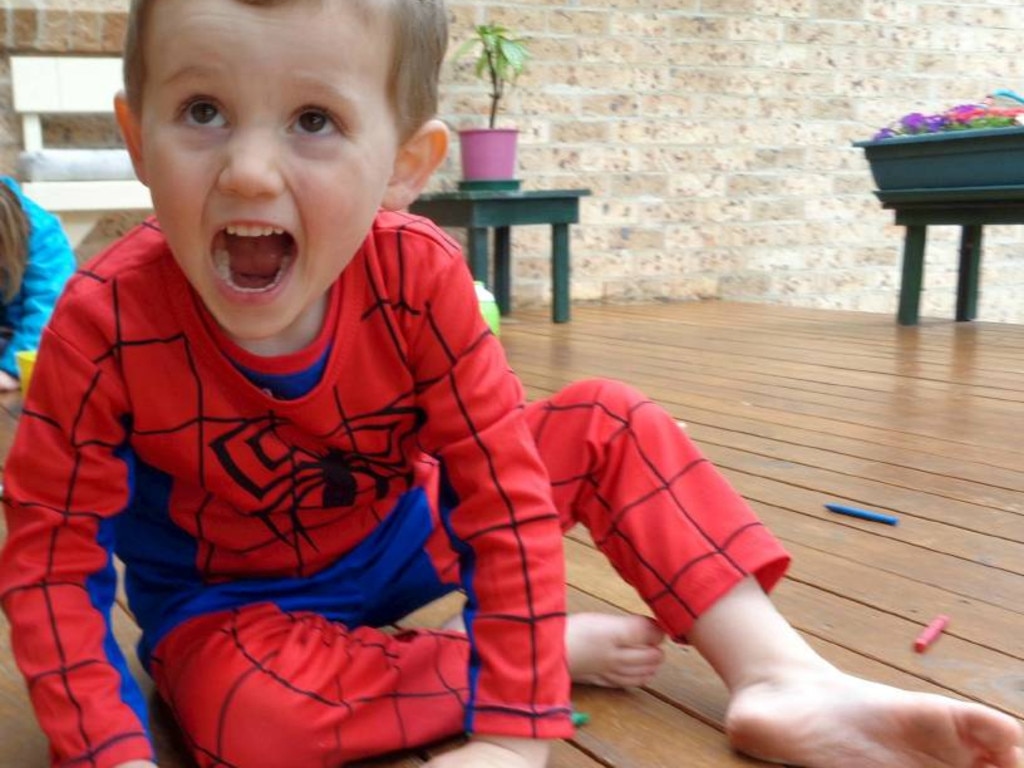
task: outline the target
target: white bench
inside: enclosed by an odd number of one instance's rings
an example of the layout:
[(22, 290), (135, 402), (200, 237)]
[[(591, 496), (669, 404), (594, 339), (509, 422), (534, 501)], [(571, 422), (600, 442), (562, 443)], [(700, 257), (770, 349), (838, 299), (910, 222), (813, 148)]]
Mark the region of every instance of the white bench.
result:
[(121, 60), (117, 58), (15, 56), (10, 58), (14, 110), (21, 117), (23, 145), (19, 163), (24, 193), (42, 207), (59, 216), (73, 246), (77, 246), (106, 213), (118, 211), (149, 211), (152, 206), (148, 189), (136, 179), (126, 150), (88, 147), (68, 149), (46, 148), (43, 141), (42, 118), (47, 115), (92, 114), (113, 114), (114, 95), (122, 88)]

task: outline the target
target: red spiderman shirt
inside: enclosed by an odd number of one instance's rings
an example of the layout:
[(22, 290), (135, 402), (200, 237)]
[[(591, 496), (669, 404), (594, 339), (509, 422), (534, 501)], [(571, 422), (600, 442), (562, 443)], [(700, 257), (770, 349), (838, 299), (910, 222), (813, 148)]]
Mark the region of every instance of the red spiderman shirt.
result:
[(144, 632), (139, 655), (147, 665), (161, 641), (186, 621), (267, 601), (286, 611), (310, 611), (349, 626), (379, 626), (417, 605), (397, 597), (367, 607), (364, 595), (386, 587), (355, 580), (364, 563), (395, 560), (397, 573), (378, 577), (385, 583), (412, 571), (409, 552), (428, 551), (432, 595), (458, 585), (466, 591), (470, 641), (466, 727), (481, 732), (548, 738), (569, 735), (568, 676), (564, 655), (564, 578), (560, 532), (548, 481), (522, 417), (523, 392), (476, 307), (472, 282), (457, 246), (431, 223), (404, 214), (382, 213), (359, 251), (332, 289), (328, 320), (313, 347), (284, 359), (260, 360), (235, 347), (220, 333), (180, 272), (156, 224), (146, 223), (88, 265), (70, 284), (45, 334), (32, 387), (5, 470), (5, 497), (9, 536), (0, 561), (0, 601), (12, 624), (14, 651), (41, 723), (51, 740), (54, 764), (109, 765), (150, 754), (144, 703), (113, 640), (110, 618), (115, 586), (114, 555), (125, 561), (128, 601)]

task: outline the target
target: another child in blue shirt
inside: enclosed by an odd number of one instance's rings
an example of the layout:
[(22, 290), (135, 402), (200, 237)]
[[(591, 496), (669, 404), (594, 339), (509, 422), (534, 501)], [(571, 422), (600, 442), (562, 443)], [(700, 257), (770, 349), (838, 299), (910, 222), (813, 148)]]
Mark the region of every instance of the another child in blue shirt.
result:
[(0, 391), (15, 391), (20, 385), (16, 357), (17, 352), (37, 349), (42, 332), (67, 281), (77, 268), (74, 253), (58, 219), (25, 196), (16, 182), (8, 177), (0, 177), (0, 311)]

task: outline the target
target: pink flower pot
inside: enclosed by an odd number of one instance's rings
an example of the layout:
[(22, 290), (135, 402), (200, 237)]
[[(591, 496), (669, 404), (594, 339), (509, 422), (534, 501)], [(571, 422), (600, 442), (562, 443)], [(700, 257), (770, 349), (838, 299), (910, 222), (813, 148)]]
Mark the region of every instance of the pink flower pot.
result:
[(463, 180), (499, 180), (514, 179), (516, 171), (516, 153), (518, 133), (517, 129), (468, 129), (459, 131)]

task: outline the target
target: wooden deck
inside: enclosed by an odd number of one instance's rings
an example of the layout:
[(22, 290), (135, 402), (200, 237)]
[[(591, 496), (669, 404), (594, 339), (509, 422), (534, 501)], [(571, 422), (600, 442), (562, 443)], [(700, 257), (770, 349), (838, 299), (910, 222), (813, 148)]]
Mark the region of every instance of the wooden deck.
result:
[[(502, 339), (531, 396), (543, 396), (569, 381), (590, 376), (613, 376), (635, 384), (685, 422), (690, 433), (795, 555), (795, 566), (774, 595), (777, 606), (823, 655), (849, 670), (890, 683), (984, 702), (1024, 719), (1024, 326), (926, 321), (918, 327), (898, 327), (891, 316), (716, 303), (574, 309), (573, 323), (552, 326), (545, 311), (518, 314), (504, 323)], [(559, 744), (552, 765), (562, 768), (613, 766), (638, 768), (763, 765), (731, 753), (720, 730), (726, 692), (695, 651), (674, 647), (662, 672), (648, 689), (625, 692), (578, 687), (573, 701), (592, 718), (573, 741)], [(39, 768), (46, 765), (45, 745), (34, 724), (4, 636), (0, 644), (0, 767)], [(644, 610), (582, 536), (571, 536), (567, 543), (572, 609)], [(835, 516), (822, 507), (835, 500), (899, 516), (896, 527)], [(952, 616), (947, 631), (926, 654), (915, 654), (911, 645), (921, 627), (940, 612)], [(156, 717), (163, 768), (188, 765), (176, 753), (165, 717)], [(6, 451), (18, 398), (9, 398), (0, 437), (0, 451)], [(384, 768), (422, 765), (425, 753), (373, 763)], [(125, 644), (132, 641), (131, 623), (119, 617)], [(442, 609), (434, 609), (422, 618), (432, 621)]]

